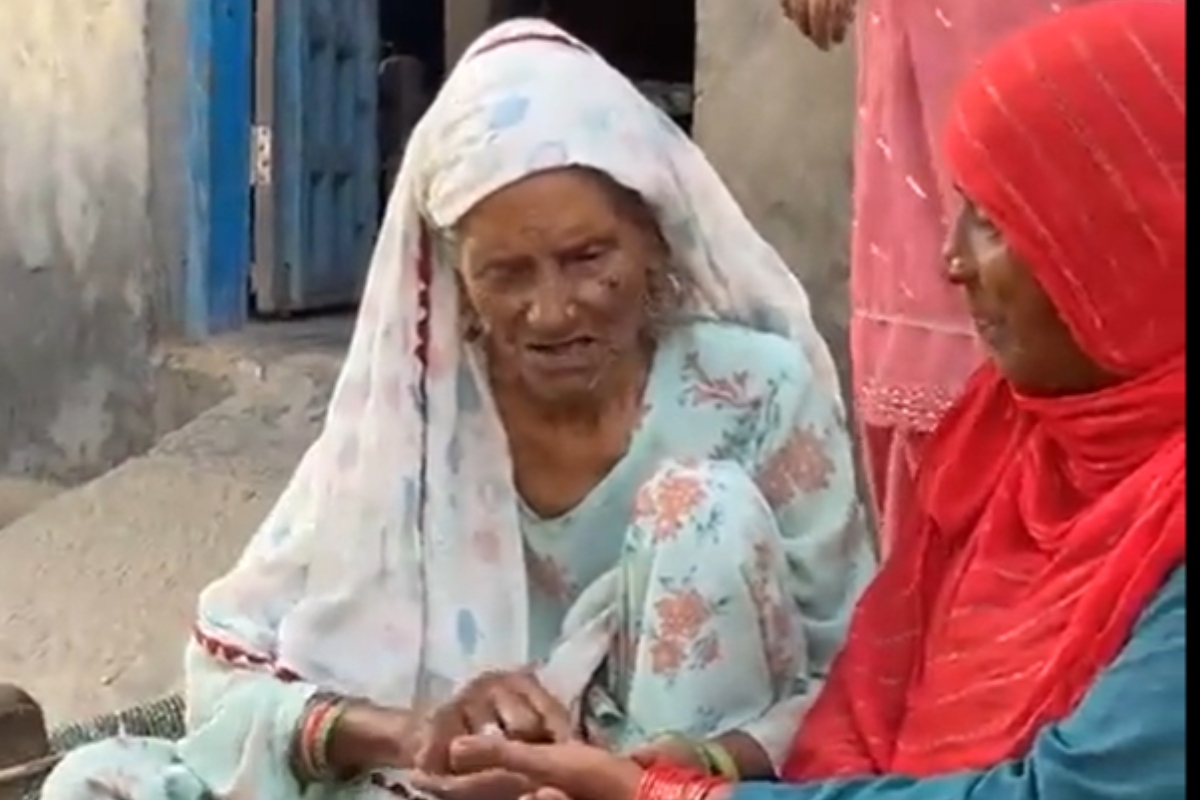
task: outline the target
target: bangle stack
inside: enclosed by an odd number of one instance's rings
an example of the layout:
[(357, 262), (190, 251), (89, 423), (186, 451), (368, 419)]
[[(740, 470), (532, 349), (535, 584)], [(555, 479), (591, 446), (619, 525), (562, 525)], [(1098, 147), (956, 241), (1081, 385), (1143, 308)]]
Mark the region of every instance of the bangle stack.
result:
[(337, 779), (338, 775), (329, 759), (329, 745), (332, 731), (348, 707), (348, 703), (341, 699), (320, 699), (313, 703), (301, 724), (296, 745), (296, 762), (299, 775), (309, 783), (330, 782)]
[(662, 765), (649, 768), (643, 771), (634, 800), (710, 800), (716, 791), (729, 786), (729, 781), (723, 778), (683, 769), (669, 765)]

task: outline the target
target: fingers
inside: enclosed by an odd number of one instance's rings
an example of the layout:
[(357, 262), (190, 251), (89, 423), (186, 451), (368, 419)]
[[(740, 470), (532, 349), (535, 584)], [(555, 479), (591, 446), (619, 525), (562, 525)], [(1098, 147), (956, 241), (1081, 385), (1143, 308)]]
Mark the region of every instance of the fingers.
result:
[(826, 49), (844, 42), (855, 18), (856, 5), (855, 0), (825, 0), (827, 7), (827, 11), (823, 38)]
[(840, 44), (845, 39), (855, 15), (855, 0), (791, 0), (792, 6), (787, 15), (808, 38), (822, 51), (828, 51), (833, 45)]
[(637, 748), (628, 753), (628, 757), (640, 766), (648, 768), (658, 763), (661, 759), (657, 750), (651, 746), (647, 745), (642, 747)]
[(453, 770), (466, 773), (483, 770), (498, 769), (521, 775), (535, 785), (555, 788), (574, 800), (608, 800), (615, 797), (632, 797), (642, 776), (642, 768), (627, 759), (579, 742), (560, 744), (532, 744), (491, 736), (474, 736), (455, 741), (451, 747), (451, 762)]
[(452, 703), (439, 708), (423, 723), (420, 738), (421, 743), (414, 756), (414, 765), (418, 770), (431, 774), (446, 774), (450, 767), (449, 749), (451, 744), (455, 739), (472, 733), (470, 722), (463, 713), (460, 706)]
[(508, 737), (530, 742), (566, 741), (572, 738), (573, 732), (570, 715), (566, 708), (547, 692), (533, 675), (526, 673), (513, 673), (495, 677), (489, 682), (481, 682), (475, 692), (468, 692), (463, 701), (463, 709), (472, 733), (484, 733), (489, 725), (498, 725)]
[(791, 0), (789, 17), (801, 32), (807, 37), (812, 39), (813, 35), (813, 17), (811, 5), (815, 2), (820, 2), (820, 0)]
[(814, 43), (820, 50), (825, 51), (829, 49), (833, 41), (834, 31), (837, 20), (837, 12), (835, 8), (838, 4), (837, 0), (811, 0), (810, 5), (812, 17), (811, 24), (812, 29), (811, 38)]
[(455, 772), (462, 774), (491, 770), (504, 770), (523, 775), (536, 784), (553, 784), (555, 745), (540, 745), (511, 740), (498, 736), (470, 736), (453, 741), (450, 751), (450, 763)]
[(468, 722), (468, 729), (474, 733), (486, 733), (492, 727), (498, 728), (506, 734), (520, 738), (533, 738), (541, 728), (540, 716), (523, 695), (502, 684), (497, 684), (485, 693), (481, 692), (472, 697), (464, 698), (463, 705), (463, 712)]
[(531, 785), (519, 776), (499, 770), (490, 770), (466, 776), (449, 776), (414, 773), (409, 776), (409, 781), (413, 788), (433, 795), (442, 800), (488, 800), (499, 797), (512, 797), (529, 790)]
[(567, 708), (545, 689), (534, 675), (524, 675), (519, 687), (527, 701), (540, 718), (542, 727), (552, 741), (559, 742), (568, 741), (574, 737), (574, 729), (570, 713)]
[(845, 41), (846, 37), (854, 22), (856, 10), (856, 4), (854, 0), (831, 0), (832, 9), (830, 15), (831, 20), (829, 34), (829, 41), (831, 45), (838, 45)]
[(519, 800), (573, 800), (567, 794), (555, 788), (546, 787), (539, 789), (532, 793), (522, 796)]
[(528, 672), (493, 674), (482, 676), (463, 689), (455, 699), (436, 710), (424, 723), (414, 765), (420, 770), (432, 774), (445, 774), (450, 770), (449, 749), (451, 742), (458, 737), (486, 733), (496, 729), (506, 737), (532, 743), (571, 741), (574, 733), (569, 711), (542, 687), (536, 677)]

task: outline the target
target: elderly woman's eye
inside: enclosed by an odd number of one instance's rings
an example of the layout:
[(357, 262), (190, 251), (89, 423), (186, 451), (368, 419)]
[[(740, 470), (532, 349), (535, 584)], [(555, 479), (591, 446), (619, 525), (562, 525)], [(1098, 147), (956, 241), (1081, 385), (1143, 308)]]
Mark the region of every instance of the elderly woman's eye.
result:
[(613, 248), (611, 244), (601, 243), (595, 243), (568, 252), (563, 260), (567, 265), (588, 265), (596, 262), (610, 254)]
[(578, 255), (578, 260), (583, 261), (591, 261), (602, 257), (608, 253), (607, 248), (600, 246), (594, 246), (581, 251)]
[(476, 269), (476, 276), (483, 281), (495, 285), (515, 283), (523, 279), (529, 271), (528, 265), (518, 259), (499, 259), (497, 260), (483, 263)]

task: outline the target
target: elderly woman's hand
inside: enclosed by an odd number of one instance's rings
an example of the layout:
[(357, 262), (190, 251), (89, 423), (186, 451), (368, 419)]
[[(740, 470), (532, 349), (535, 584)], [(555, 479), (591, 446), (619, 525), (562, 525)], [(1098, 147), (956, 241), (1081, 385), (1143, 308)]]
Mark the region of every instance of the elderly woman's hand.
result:
[(543, 687), (530, 670), (485, 673), (462, 688), (455, 697), (428, 716), (423, 724), (415, 764), (418, 770), (433, 775), (443, 775), (449, 771), (449, 750), (451, 742), (460, 737), (496, 731), (511, 739), (530, 743), (565, 742), (573, 737), (570, 712)]
[(855, 15), (855, 0), (779, 0), (785, 16), (795, 24), (797, 28), (821, 50), (826, 50), (844, 41)]
[(525, 777), (532, 785), (543, 787), (530, 795), (538, 800), (634, 800), (644, 768), (633, 760), (578, 741), (555, 744), (534, 744), (509, 740), (500, 735), (463, 737), (453, 743), (450, 750), (451, 767), (455, 772), (464, 774), (490, 770), (500, 770)]

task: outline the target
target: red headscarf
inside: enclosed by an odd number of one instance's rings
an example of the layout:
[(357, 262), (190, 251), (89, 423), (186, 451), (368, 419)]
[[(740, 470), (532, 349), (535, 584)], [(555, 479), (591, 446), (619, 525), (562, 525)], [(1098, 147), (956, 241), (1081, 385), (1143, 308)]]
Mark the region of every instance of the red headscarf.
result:
[(1084, 351), (1125, 380), (1111, 389), (1053, 400), (1019, 397), (990, 365), (976, 375), (929, 445), (918, 483), (919, 503), (903, 527), (895, 552), (862, 600), (826, 688), (806, 719), (783, 774), (788, 780), (892, 772), (918, 776), (992, 765), (1025, 752), (1038, 729), (1067, 715), (1125, 642), (1142, 609), (1185, 555), (1185, 3), (1180, 0), (1113, 0), (1076, 8), (1021, 32), (992, 52), (961, 87), (944, 146), (951, 171), (966, 195), (979, 204), (1032, 269)]

